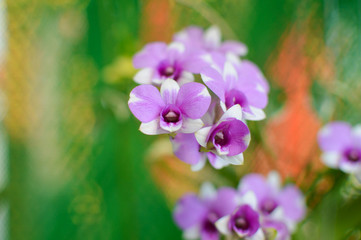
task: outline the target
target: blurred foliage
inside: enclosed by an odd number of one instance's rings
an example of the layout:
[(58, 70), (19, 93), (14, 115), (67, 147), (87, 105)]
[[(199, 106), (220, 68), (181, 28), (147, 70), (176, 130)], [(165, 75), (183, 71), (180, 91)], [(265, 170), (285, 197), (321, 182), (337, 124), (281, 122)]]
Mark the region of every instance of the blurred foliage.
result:
[[(220, 186), (225, 185), (236, 186), (240, 177), (253, 168), (261, 154), (273, 154), (271, 145), (265, 143), (266, 121), (250, 124), (252, 132), (252, 144), (246, 154), (246, 165), (242, 167), (235, 166), (216, 171), (208, 167), (198, 173), (192, 173), (188, 166), (173, 157), (163, 137), (145, 136), (138, 131), (139, 123), (129, 112), (127, 106), (128, 94), (135, 85), (131, 78), (135, 71), (131, 64), (131, 58), (150, 38), (143, 33), (152, 28), (152, 22), (147, 17), (157, 17), (149, 4), (163, 0), (130, 1), (108, 0), (7, 0), (9, 54), (6, 63), (3, 90), (8, 98), (9, 109), (4, 122), (9, 140), (10, 182), (0, 197), (10, 202), (9, 234), (11, 240), (70, 239), (181, 239), (181, 233), (172, 220), (171, 214), (174, 202), (186, 191), (196, 191), (202, 181), (209, 180)], [(323, 123), (335, 119), (348, 121), (353, 124), (360, 123), (361, 67), (361, 1), (319, 0), (294, 1), (284, 0), (263, 1), (215, 0), (168, 0), (161, 11), (171, 16), (173, 30), (177, 31), (189, 25), (209, 26), (215, 24), (221, 26), (225, 38), (238, 39), (249, 46), (248, 58), (260, 66), (271, 85), (270, 102), (266, 112), (271, 119), (283, 110), (288, 95), (273, 69), (284, 40), (293, 26), (300, 37), (305, 33), (308, 37), (302, 48), (309, 60), (309, 75), (312, 79), (311, 96), (313, 110)], [(361, 219), (359, 215), (361, 204), (359, 194), (346, 201), (341, 192), (350, 179), (336, 171), (320, 172), (320, 176), (314, 176), (314, 172), (304, 170), (303, 178), (317, 179), (312, 185), (306, 181), (301, 182), (302, 190), (313, 189), (307, 193), (308, 201), (314, 209), (295, 235), (295, 239), (360, 239)], [(164, 32), (151, 38), (164, 41), (171, 33)], [(255, 153), (260, 147), (269, 149), (264, 153)], [(312, 154), (318, 160), (318, 151)]]

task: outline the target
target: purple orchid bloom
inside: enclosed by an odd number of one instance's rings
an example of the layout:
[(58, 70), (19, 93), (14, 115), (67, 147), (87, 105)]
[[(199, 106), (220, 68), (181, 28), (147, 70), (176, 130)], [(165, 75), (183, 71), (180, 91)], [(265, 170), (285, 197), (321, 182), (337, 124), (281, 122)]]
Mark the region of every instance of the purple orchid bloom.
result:
[(361, 125), (358, 125), (352, 129), (351, 125), (345, 122), (332, 122), (323, 127), (320, 131), (318, 135), (318, 142), (320, 147), (323, 152), (322, 157), (323, 162), (328, 166), (332, 168), (338, 168), (347, 173), (352, 173), (360, 175), (361, 171)]
[(235, 59), (223, 61), (220, 57), (216, 57), (213, 61), (215, 64), (202, 70), (201, 75), (203, 82), (218, 96), (221, 101), (221, 105), (224, 111), (237, 104), (242, 107), (244, 118), (248, 120), (261, 120), (265, 118), (265, 114), (263, 110), (266, 106), (268, 102), (268, 95), (269, 87), (260, 70), (252, 63), (248, 61), (244, 61), (240, 62)]
[(280, 178), (277, 172), (271, 172), (266, 180), (261, 174), (249, 174), (244, 177), (243, 178), (238, 188), (241, 195), (252, 191), (255, 194), (257, 202), (257, 209), (265, 219), (271, 221), (271, 220), (278, 221), (285, 223), (291, 232), (294, 230), (297, 223), (302, 220), (305, 214), (305, 207), (304, 198), (300, 190), (295, 186), (290, 184), (281, 189), (280, 184)]
[(142, 84), (148, 84), (161, 85), (162, 82), (169, 78), (173, 79), (178, 82), (179, 85), (194, 81), (194, 77), (192, 73), (197, 73), (207, 64), (201, 58), (202, 55), (200, 50), (186, 48), (184, 44), (177, 42), (172, 43), (167, 46), (167, 44), (162, 42), (155, 42), (146, 45), (139, 53), (134, 56), (133, 60), (133, 64), (136, 69), (141, 69), (134, 77), (135, 82)]
[(179, 132), (184, 133), (193, 133), (198, 130), (204, 125), (200, 118), (206, 113), (211, 101), (211, 98), (206, 87), (202, 84), (193, 82), (184, 84), (180, 87), (173, 79), (167, 79), (161, 86), (160, 93), (157, 88), (151, 85), (141, 85), (134, 88), (131, 92), (128, 104), (131, 111), (137, 119), (141, 121), (140, 131), (148, 135), (154, 135), (158, 134)]
[[(173, 151), (176, 156), (181, 160), (186, 163), (190, 164), (193, 171), (198, 171), (202, 169), (208, 159), (209, 163), (216, 169), (220, 169), (224, 167), (229, 165), (229, 163), (225, 161), (220, 157), (216, 154), (212, 152), (207, 152), (201, 151), (202, 147), (197, 141), (194, 134), (177, 134), (174, 138), (170, 138), (173, 146)], [(216, 116), (217, 109), (223, 110), (219, 109), (218, 100), (216, 101), (212, 101), (208, 110), (206, 114), (200, 119), (204, 122), (205, 126), (212, 126)]]
[(219, 234), (215, 226), (215, 222), (220, 218), (231, 213), (237, 205), (237, 193), (234, 189), (225, 187), (215, 190), (212, 184), (206, 183), (201, 186), (200, 196), (193, 194), (186, 194), (178, 201), (174, 213), (174, 219), (176, 223), (184, 232), (184, 238), (189, 239), (214, 240), (219, 240)]
[(218, 52), (223, 54), (232, 53), (238, 56), (243, 56), (247, 54), (248, 50), (246, 46), (242, 43), (237, 41), (227, 41), (221, 42), (221, 32), (219, 28), (215, 26), (210, 27), (205, 32), (202, 28), (194, 26), (190, 26), (174, 35), (173, 40), (175, 41), (184, 43), (188, 47), (198, 49), (203, 49), (210, 53), (213, 52)]
[(236, 235), (240, 238), (250, 240), (257, 240), (264, 239), (264, 235), (262, 230), (260, 226), (260, 216), (255, 208), (255, 204), (256, 200), (254, 195), (251, 191), (242, 197), (242, 199), (239, 199), (239, 206), (230, 214), (223, 217), (216, 222), (216, 226), (219, 231), (223, 234), (227, 236), (232, 236)]
[(250, 140), (250, 132), (246, 124), (242, 120), (242, 110), (239, 105), (235, 105), (228, 110), (227, 110), (216, 124), (212, 126), (208, 126), (201, 129), (195, 133), (195, 137), (198, 142), (205, 150), (215, 154), (221, 158), (227, 163), (237, 165), (243, 164), (243, 153), (247, 148), (249, 144)]

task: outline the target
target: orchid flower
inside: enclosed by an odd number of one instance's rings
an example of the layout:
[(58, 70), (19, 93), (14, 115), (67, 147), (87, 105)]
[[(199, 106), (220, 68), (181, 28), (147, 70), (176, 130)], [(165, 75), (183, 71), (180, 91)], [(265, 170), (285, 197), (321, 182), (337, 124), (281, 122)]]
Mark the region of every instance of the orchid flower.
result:
[(254, 194), (251, 192), (245, 194), (240, 201), (239, 206), (230, 214), (223, 217), (216, 222), (216, 226), (219, 231), (223, 234), (227, 236), (237, 236), (240, 238), (248, 240), (264, 240), (265, 238), (264, 234), (261, 228), (260, 221), (260, 217), (255, 205), (256, 200)]
[(226, 163), (231, 164), (238, 165), (243, 164), (243, 153), (247, 148), (249, 144), (250, 140), (250, 132), (246, 124), (242, 120), (242, 110), (239, 105), (235, 105), (226, 111), (217, 123), (212, 126), (208, 126), (203, 128), (199, 130), (195, 133), (196, 140), (198, 141), (199, 145), (203, 147), (204, 151), (208, 151), (218, 156), (223, 159)]
[(192, 52), (181, 43), (177, 42), (174, 42), (168, 45), (162, 42), (155, 42), (147, 45), (138, 53), (133, 57), (133, 64), (136, 69), (142, 69), (134, 76), (134, 81), (140, 84), (152, 84), (158, 86), (162, 84), (166, 79), (171, 78), (175, 80), (180, 85), (194, 81), (194, 77), (192, 73), (199, 73), (200, 69), (204, 67), (205, 62), (201, 58), (200, 50), (193, 49)]
[(211, 102), (211, 98), (206, 87), (199, 83), (186, 83), (180, 87), (173, 79), (167, 79), (161, 86), (160, 93), (157, 88), (151, 85), (141, 85), (134, 88), (131, 92), (128, 104), (131, 111), (137, 119), (141, 121), (140, 131), (148, 135), (154, 135), (168, 133), (174, 133), (178, 132), (185, 133), (193, 133), (198, 130), (204, 125), (200, 118), (205, 114)]
[(244, 118), (248, 120), (261, 120), (265, 118), (265, 114), (263, 110), (268, 102), (268, 85), (261, 73), (255, 65), (247, 61), (240, 62), (237, 68), (235, 66), (231, 61), (227, 61), (223, 64), (213, 65), (202, 70), (201, 75), (203, 82), (219, 97), (222, 107), (225, 111), (233, 106), (239, 104), (242, 108)]
[(318, 142), (320, 147), (323, 152), (322, 157), (323, 162), (328, 166), (332, 168), (338, 168), (347, 173), (354, 173), (360, 176), (361, 172), (361, 125), (358, 125), (353, 128), (352, 129), (351, 125), (345, 122), (332, 122), (323, 127), (320, 131), (318, 135)]

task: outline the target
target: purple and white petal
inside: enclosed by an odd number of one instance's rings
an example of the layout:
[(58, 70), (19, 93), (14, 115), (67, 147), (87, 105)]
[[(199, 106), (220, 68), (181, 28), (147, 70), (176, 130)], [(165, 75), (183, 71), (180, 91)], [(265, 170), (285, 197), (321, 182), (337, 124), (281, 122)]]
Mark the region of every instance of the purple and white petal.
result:
[(220, 122), (227, 120), (229, 118), (234, 118), (241, 121), (243, 120), (243, 112), (241, 106), (237, 104), (228, 109), (222, 116), (219, 121)]
[(207, 212), (208, 211), (206, 207), (202, 202), (196, 195), (192, 194), (189, 194), (185, 195), (177, 202), (176, 207), (174, 211), (174, 219), (178, 226), (183, 229), (188, 229), (196, 225), (201, 222), (204, 218)]
[(344, 122), (332, 122), (323, 127), (320, 131), (318, 135), (318, 142), (320, 146), (320, 148), (324, 151), (343, 151), (345, 147), (349, 146), (352, 142), (352, 138), (351, 127), (348, 123)]
[(197, 119), (183, 118), (183, 121), (182, 126), (180, 130), (180, 132), (185, 133), (194, 133), (202, 128), (204, 125), (203, 121), (201, 119)]
[(234, 86), (238, 81), (238, 74), (235, 68), (231, 63), (227, 61), (224, 66), (223, 73), (223, 75), (222, 76), (228, 87), (228, 89), (232, 89)]
[(269, 91), (269, 85), (267, 81), (260, 70), (255, 64), (250, 61), (246, 60), (244, 60), (240, 63), (242, 63), (238, 69), (238, 74), (239, 80), (242, 84), (242, 85), (246, 84), (248, 85), (249, 84), (256, 85), (256, 89), (263, 92), (268, 93)]
[(199, 163), (204, 160), (204, 154), (199, 152), (199, 145), (194, 135), (195, 134), (185, 134), (179, 133), (171, 140), (173, 147), (174, 154), (182, 161), (192, 165), (195, 165)]
[(150, 67), (155, 67), (161, 59), (165, 57), (167, 48), (166, 44), (162, 42), (155, 42), (153, 43), (147, 44), (143, 49), (142, 51), (135, 55), (133, 59), (133, 64), (136, 69)]
[(212, 128), (212, 126), (208, 126), (210, 127), (205, 127), (199, 130), (195, 133), (195, 136), (197, 141), (201, 146), (206, 147), (207, 145), (209, 133)]
[(248, 238), (250, 240), (266, 240), (266, 238), (261, 228), (259, 228), (255, 234)]
[(200, 199), (205, 200), (214, 200), (217, 196), (217, 191), (215, 187), (209, 182), (205, 182), (201, 185), (199, 195)]
[(128, 103), (129, 108), (136, 118), (142, 122), (149, 122), (153, 120), (158, 117), (160, 112), (164, 106), (164, 103), (159, 92), (157, 88), (151, 85), (141, 85), (136, 87), (131, 91), (130, 96)]
[(134, 81), (139, 84), (151, 84), (152, 82), (153, 77), (154, 73), (154, 69), (152, 68), (144, 68), (137, 72), (135, 76), (134, 77)]
[(348, 173), (353, 174), (357, 173), (361, 171), (361, 163), (353, 163), (346, 160), (347, 161), (341, 161), (339, 165), (339, 168), (344, 172)]
[(342, 155), (338, 152), (325, 152), (321, 155), (321, 159), (325, 165), (331, 168), (338, 168), (340, 161), (342, 157)]
[(244, 161), (243, 153), (236, 155), (232, 156), (222, 155), (218, 156), (224, 160), (222, 161), (224, 161), (230, 164), (235, 165), (243, 165)]
[(280, 174), (276, 171), (270, 171), (267, 177), (267, 184), (276, 192), (278, 192), (281, 187), (281, 178)]
[(257, 209), (257, 206), (258, 200), (254, 192), (253, 191), (249, 191), (247, 192), (241, 196), (241, 204), (246, 204), (252, 207), (253, 209)]
[(224, 167), (229, 165), (230, 163), (219, 156), (211, 152), (208, 152), (207, 155), (209, 161), (212, 166), (216, 169), (220, 169)]
[(180, 88), (176, 81), (172, 79), (166, 79), (161, 86), (160, 92), (163, 99), (166, 104), (175, 104), (177, 98), (178, 92)]
[(184, 45), (185, 44), (183, 44), (179, 42), (173, 42), (168, 46), (167, 53), (167, 59), (171, 62), (173, 63), (174, 62), (178, 59), (182, 58), (182, 56), (184, 53), (186, 49)]
[(197, 83), (188, 83), (183, 85), (180, 89), (176, 100), (176, 104), (181, 110), (184, 115), (190, 118), (194, 119), (198, 119), (202, 117), (207, 111), (210, 105), (211, 101), (211, 97), (207, 89), (203, 84)]
[(280, 192), (279, 199), (280, 207), (282, 207), (285, 216), (290, 219), (294, 221), (299, 221), (304, 217), (306, 210), (303, 194), (301, 192), (297, 187), (292, 185), (287, 185), (289, 186), (284, 187), (282, 191)]
[(205, 166), (206, 160), (206, 155), (204, 154), (202, 154), (202, 159), (197, 163), (191, 166), (191, 170), (194, 171), (200, 171)]
[(230, 219), (230, 215), (227, 215), (223, 217), (218, 220), (217, 220), (215, 224), (219, 232), (222, 233), (222, 234), (227, 236), (232, 234), (232, 232), (228, 227), (228, 226)]
[(179, 85), (180, 86), (184, 85), (186, 83), (194, 82), (194, 75), (191, 73), (187, 71), (182, 71), (181, 75), (177, 80), (177, 82)]
[(204, 33), (204, 38), (206, 46), (209, 49), (215, 49), (219, 47), (221, 42), (221, 33), (220, 29), (216, 26), (211, 26), (211, 27), (207, 29)]
[(244, 111), (243, 114), (244, 114), (243, 116), (246, 120), (250, 120), (257, 121), (262, 120), (266, 118), (266, 116), (265, 112), (261, 109), (250, 106), (249, 105), (250, 112)]
[(361, 124), (360, 124), (353, 127), (352, 132), (352, 136), (353, 142), (355, 145), (357, 147), (361, 149)]
[(221, 75), (216, 69), (209, 67), (204, 69), (203, 69), (201, 73), (201, 77), (203, 81), (207, 86), (209, 88), (224, 102), (225, 100), (225, 92), (227, 88), (227, 86)]
[(268, 93), (258, 88), (262, 88), (260, 84), (254, 85), (253, 83), (251, 86), (247, 86), (247, 84), (241, 84), (236, 88), (238, 89), (241, 91), (242, 91), (246, 98), (249, 105), (253, 106), (253, 107), (262, 109), (266, 107), (268, 103)]
[(199, 239), (200, 235), (200, 227), (199, 225), (195, 225), (195, 226), (188, 228), (183, 231), (183, 238), (186, 239)]
[(147, 135), (156, 135), (168, 133), (169, 132), (165, 130), (161, 128), (160, 129), (159, 119), (155, 119), (155, 120), (145, 123), (142, 123), (140, 126), (139, 130), (143, 133)]
[(224, 41), (221, 45), (219, 50), (223, 52), (224, 53), (231, 53), (240, 56), (244, 56), (248, 53), (248, 49), (246, 45), (240, 42), (234, 41)]
[(219, 214), (220, 217), (230, 214), (231, 214), (238, 205), (238, 194), (236, 190), (232, 188), (228, 187), (222, 187), (218, 189), (215, 200), (214, 201), (211, 205), (211, 209)]
[(255, 194), (258, 201), (261, 202), (268, 196), (273, 195), (273, 189), (268, 185), (266, 180), (263, 176), (259, 174), (252, 173), (243, 177), (238, 187), (239, 193), (244, 194), (250, 191), (251, 191)]

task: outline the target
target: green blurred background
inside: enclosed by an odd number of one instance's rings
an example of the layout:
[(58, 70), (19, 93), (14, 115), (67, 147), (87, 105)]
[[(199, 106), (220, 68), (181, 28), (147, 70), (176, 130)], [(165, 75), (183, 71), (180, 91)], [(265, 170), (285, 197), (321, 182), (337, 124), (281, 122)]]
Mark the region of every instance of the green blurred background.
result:
[[(0, 135), (0, 239), (8, 240), (75, 239), (166, 239), (181, 239), (181, 232), (173, 222), (171, 213), (176, 199), (185, 191), (196, 191), (201, 180), (209, 180), (219, 185), (236, 185), (241, 174), (253, 170), (264, 173), (273, 168), (279, 169), (284, 177), (308, 187), (306, 179), (312, 177), (320, 165), (312, 163), (318, 162), (318, 151), (315, 142), (298, 148), (307, 150), (310, 154), (297, 160), (297, 164), (283, 162), (298, 151), (292, 149), (284, 156), (261, 149), (268, 149), (272, 138), (265, 142), (264, 135), (272, 133), (272, 124), (283, 123), (278, 117), (290, 105), (297, 117), (298, 102), (305, 107), (299, 119), (301, 125), (305, 116), (311, 122), (296, 128), (307, 132), (310, 124), (313, 138), (321, 124), (332, 119), (347, 120), (353, 124), (360, 122), (361, 30), (361, 1), (323, 0), (316, 1), (264, 0), (20, 0), (0, 0), (1, 13), (0, 52), (1, 115), (3, 120)], [(241, 40), (250, 48), (247, 58), (259, 65), (271, 85), (270, 103), (266, 111), (271, 122), (251, 123), (253, 141), (247, 156), (254, 163), (241, 167), (230, 167), (217, 173), (208, 168), (195, 175), (187, 166), (171, 156), (170, 145), (161, 137), (145, 136), (138, 131), (139, 123), (130, 113), (127, 106), (128, 94), (135, 85), (131, 78), (136, 72), (131, 63), (132, 56), (151, 40), (169, 41), (173, 33), (189, 25), (198, 25), (206, 28), (217, 24), (222, 30), (225, 38)], [(321, 227), (308, 227), (313, 238), (300, 234), (299, 239), (339, 239), (344, 236), (344, 228), (337, 234), (329, 233), (329, 228), (336, 225), (334, 216), (314, 217)], [(275, 155), (278, 163), (264, 164), (265, 155)], [(320, 214), (335, 206), (328, 202)], [(289, 135), (295, 136), (292, 128), (287, 129)], [(360, 227), (361, 222), (357, 220), (353, 224)], [(327, 217), (333, 224), (325, 222)]]

